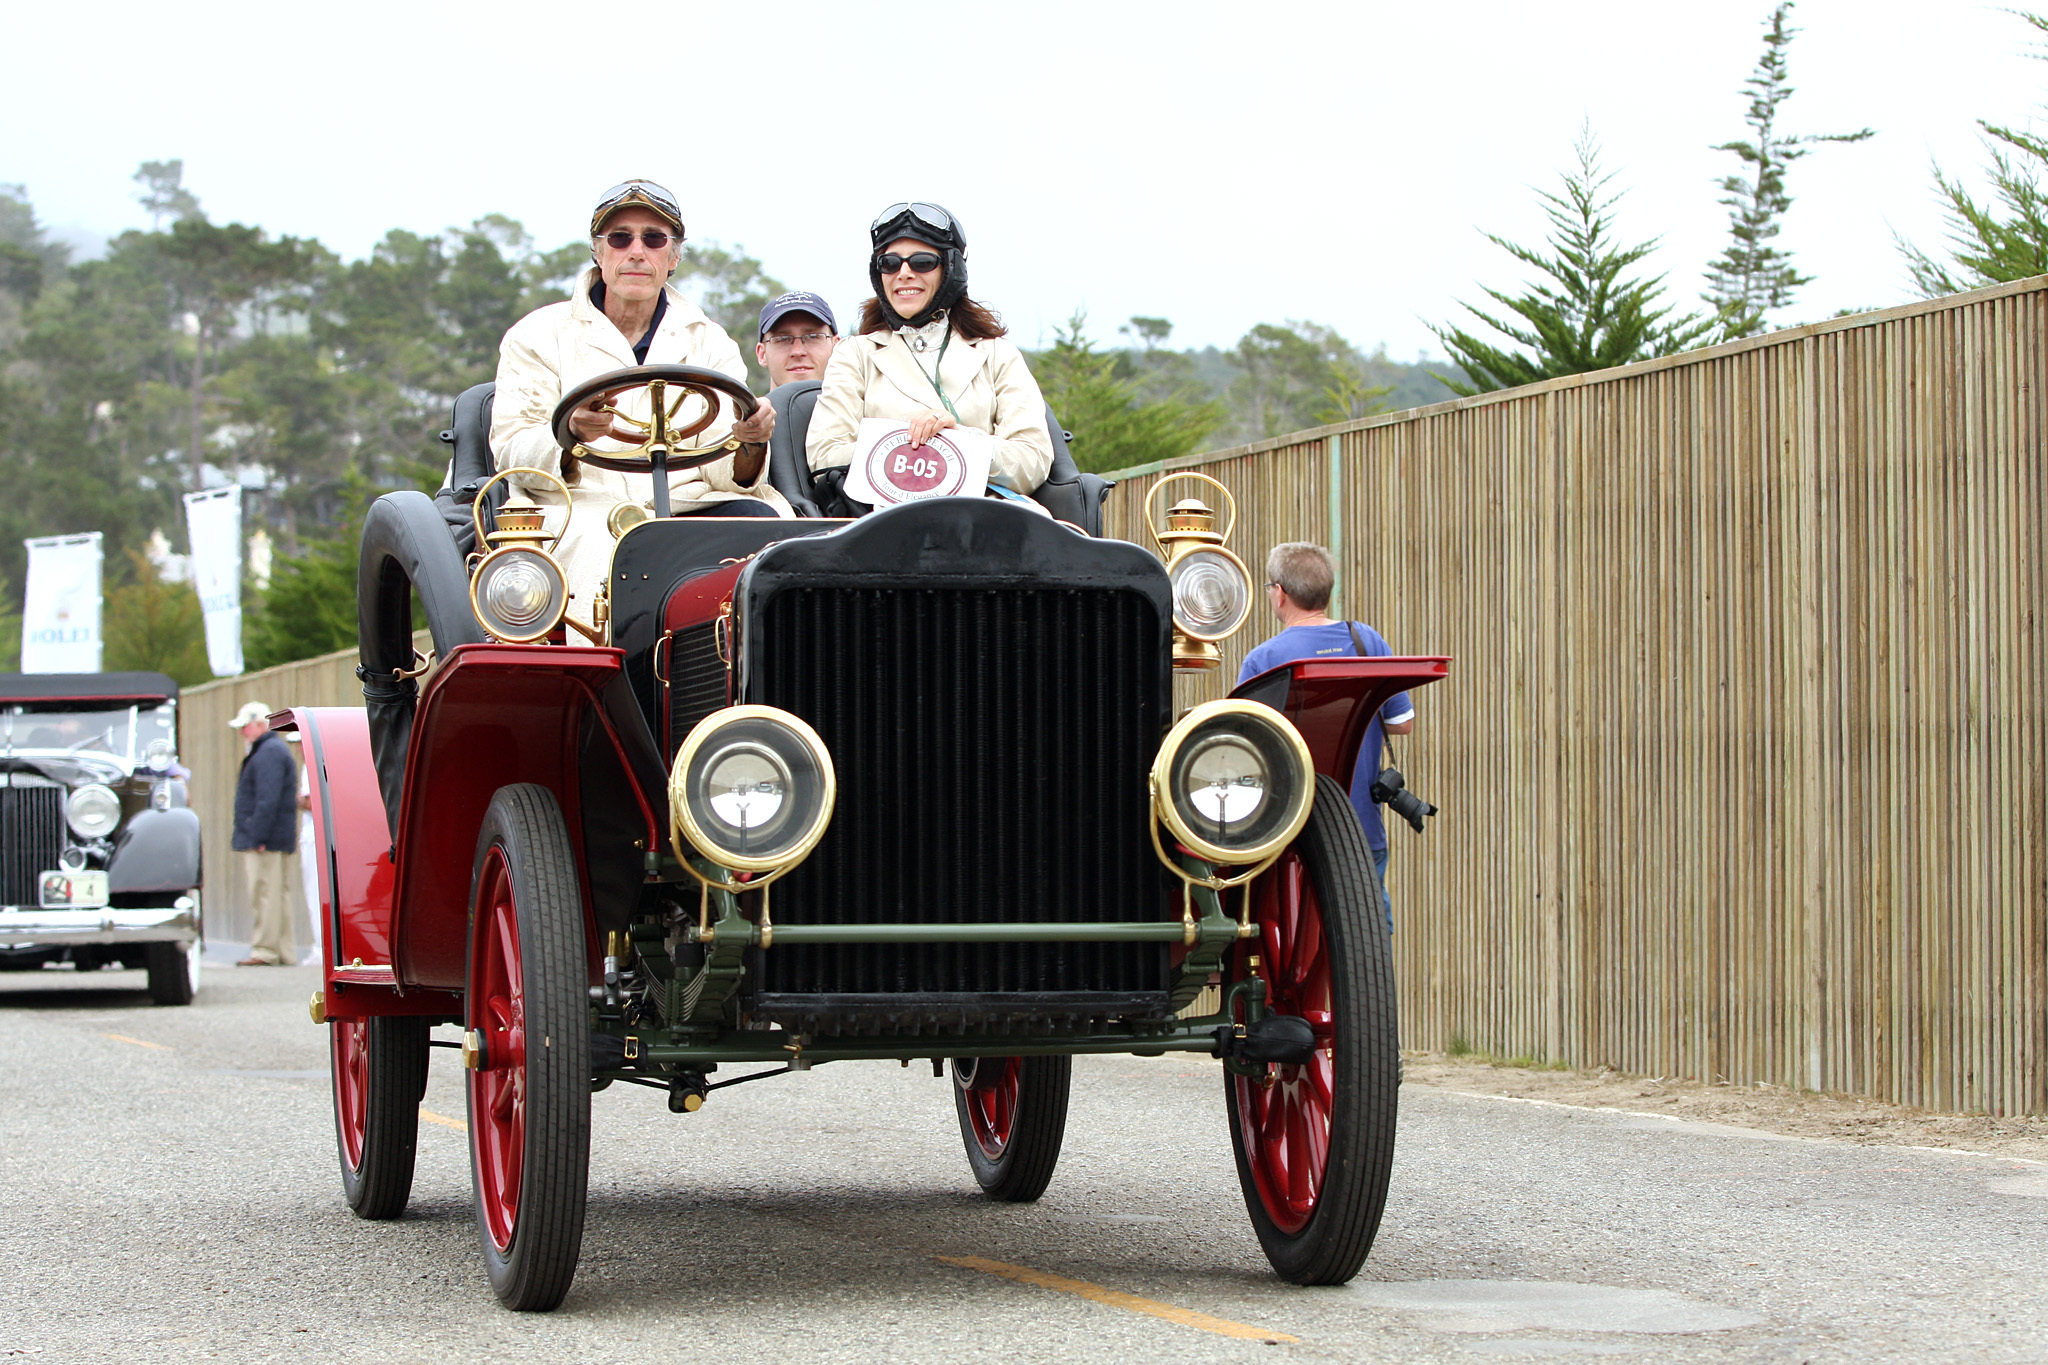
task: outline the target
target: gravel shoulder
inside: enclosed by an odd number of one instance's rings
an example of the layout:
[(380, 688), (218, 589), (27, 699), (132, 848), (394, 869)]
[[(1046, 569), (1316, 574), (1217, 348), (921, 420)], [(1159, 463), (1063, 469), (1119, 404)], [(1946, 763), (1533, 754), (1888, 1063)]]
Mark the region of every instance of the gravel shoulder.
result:
[(1744, 1086), (1673, 1079), (1632, 1077), (1608, 1070), (1590, 1072), (1511, 1066), (1420, 1051), (1405, 1053), (1405, 1083), (1458, 1092), (1532, 1100), (1600, 1110), (1607, 1109), (1749, 1128), (1789, 1136), (1875, 1146), (1929, 1147), (2048, 1162), (2048, 1116), (2003, 1116), (1935, 1113), (1863, 1097), (1792, 1090), (1768, 1085)]

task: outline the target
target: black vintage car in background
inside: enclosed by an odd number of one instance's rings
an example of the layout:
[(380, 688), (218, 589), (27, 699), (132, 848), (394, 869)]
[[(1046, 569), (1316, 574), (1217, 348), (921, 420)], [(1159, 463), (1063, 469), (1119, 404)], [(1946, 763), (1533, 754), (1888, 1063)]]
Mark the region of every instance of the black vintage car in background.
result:
[(116, 965), (147, 970), (150, 995), (160, 1005), (189, 1005), (198, 989), (202, 946), (200, 826), (177, 761), (177, 684), (157, 673), (0, 674), (0, 970), (24, 970), (68, 962), (81, 972)]

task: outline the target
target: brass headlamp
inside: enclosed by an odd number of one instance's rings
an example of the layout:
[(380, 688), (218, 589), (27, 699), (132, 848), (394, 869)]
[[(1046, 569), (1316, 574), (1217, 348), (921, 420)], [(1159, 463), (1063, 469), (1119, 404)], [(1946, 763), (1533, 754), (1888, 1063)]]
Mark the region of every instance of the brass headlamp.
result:
[(566, 577), (550, 550), (561, 537), (545, 528), (545, 508), (516, 491), (496, 515), (497, 530), (486, 530), (483, 511), (490, 488), (516, 472), (526, 478), (540, 477), (556, 484), (568, 502), (567, 490), (557, 478), (535, 469), (503, 470), (484, 484), (477, 494), (474, 514), (479, 543), (491, 547), (471, 575), (470, 602), (478, 621), (493, 638), (508, 643), (528, 643), (545, 638), (565, 618), (568, 600)]
[[(1166, 566), (1171, 587), (1174, 630), (1173, 665), (1176, 670), (1210, 670), (1221, 666), (1221, 655), (1215, 644), (1243, 627), (1252, 606), (1252, 576), (1241, 560), (1224, 545), (1238, 520), (1235, 501), (1228, 489), (1215, 478), (1189, 470), (1161, 477), (1148, 494), (1146, 508), (1148, 525)], [(1169, 484), (1190, 480), (1209, 485), (1220, 495), (1228, 515), (1222, 530), (1217, 529), (1217, 513), (1198, 497), (1186, 495), (1166, 510), (1163, 528), (1154, 503)]]

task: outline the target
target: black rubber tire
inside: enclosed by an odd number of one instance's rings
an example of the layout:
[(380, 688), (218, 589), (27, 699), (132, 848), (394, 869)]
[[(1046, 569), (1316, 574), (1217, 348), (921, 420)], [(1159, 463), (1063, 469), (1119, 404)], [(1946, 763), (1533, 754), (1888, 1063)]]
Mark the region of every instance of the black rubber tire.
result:
[[(363, 1023), (366, 1059), (365, 1104), (360, 1161), (351, 1168), (342, 1126), (350, 1121), (343, 1112), (338, 1091), (335, 1095), (336, 1142), (345, 1200), (358, 1218), (377, 1221), (400, 1218), (408, 1203), (415, 1171), (420, 1105), (428, 1078), (430, 1021), (422, 1017), (391, 1017), (372, 1018)], [(330, 1067), (336, 1070), (343, 1064), (339, 1052), (344, 1022), (330, 1023)]]
[(509, 1245), (501, 1249), (494, 1240), (485, 1215), (476, 1072), (467, 1085), (473, 1188), (481, 1243), (492, 1289), (507, 1307), (521, 1311), (551, 1311), (563, 1300), (576, 1274), (587, 1201), (591, 1080), (585, 922), (578, 875), (563, 816), (551, 791), (537, 784), (516, 784), (496, 792), (480, 829), (473, 871), (466, 1027), (484, 1029), (478, 990), (479, 899), (486, 860), (501, 850), (514, 913), (521, 975), (520, 1003), (525, 1037), (520, 1181)]
[(989, 1198), (1004, 1202), (1030, 1203), (1043, 1196), (1055, 1171), (1063, 1141), (1072, 1080), (1072, 1056), (967, 1059), (964, 1064), (973, 1071), (1011, 1061), (1019, 1062), (1016, 1104), (1009, 1135), (998, 1156), (990, 1156), (977, 1136), (966, 1090), (959, 1082), (963, 1059), (952, 1061), (957, 1115), (968, 1160), (978, 1185)]
[(146, 966), (148, 991), (153, 1002), (160, 1006), (183, 1006), (191, 1004), (196, 994), (195, 971), (188, 944), (180, 942), (152, 942), (147, 945)]
[[(1251, 1221), (1270, 1264), (1283, 1279), (1302, 1285), (1343, 1284), (1355, 1276), (1367, 1258), (1381, 1221), (1391, 1176), (1397, 1114), (1400, 1059), (1391, 942), (1370, 849), (1345, 789), (1327, 775), (1318, 777), (1315, 807), (1292, 851), (1299, 854), (1320, 905), (1329, 960), (1334, 1039), (1329, 1151), (1323, 1188), (1307, 1224), (1291, 1234), (1274, 1222), (1259, 1192), (1247, 1157), (1234, 1076), (1225, 1075), (1225, 1094), (1233, 1152)], [(1257, 939), (1239, 945), (1239, 954), (1257, 950)]]

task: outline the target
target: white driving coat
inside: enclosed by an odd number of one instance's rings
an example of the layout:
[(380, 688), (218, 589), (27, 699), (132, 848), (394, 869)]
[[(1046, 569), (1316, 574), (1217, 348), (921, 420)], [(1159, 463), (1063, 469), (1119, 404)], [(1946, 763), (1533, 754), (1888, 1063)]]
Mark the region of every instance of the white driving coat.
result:
[[(583, 273), (567, 300), (540, 308), (514, 324), (501, 343), (490, 438), (497, 469), (533, 469), (561, 476), (562, 454), (550, 427), (555, 406), (570, 388), (596, 375), (637, 365), (631, 343), (588, 297), (598, 273), (594, 266)], [(601, 470), (580, 461), (570, 484), (571, 501), (565, 534), (553, 552), (568, 577), (572, 614), (588, 623), (593, 593), (608, 572), (615, 543), (605, 523), (611, 508), (622, 502), (652, 504), (652, 476)], [(666, 285), (667, 306), (648, 348), (647, 364), (681, 363), (716, 369), (746, 383), (746, 370), (736, 343), (697, 306)], [(694, 469), (669, 474), (672, 507), (677, 513), (740, 497), (758, 498), (789, 518), (794, 510), (766, 479), (766, 460), (758, 482), (742, 486), (733, 477), (734, 456), (729, 455)], [(705, 431), (688, 439), (691, 445), (713, 444), (729, 435), (733, 418), (730, 401), (721, 398), (719, 415)], [(563, 501), (551, 483), (537, 479), (531, 482), (513, 478), (537, 502), (557, 506)], [(651, 412), (644, 389), (626, 395), (618, 402), (622, 412), (645, 421)], [(592, 450), (628, 450), (626, 443), (607, 439), (588, 443)], [(686, 421), (703, 410), (698, 400), (689, 399), (678, 414)]]
[[(962, 424), (988, 432), (994, 439), (990, 478), (1019, 493), (1030, 494), (1043, 483), (1052, 462), (1052, 447), (1045, 421), (1045, 400), (1020, 350), (1004, 337), (969, 342), (955, 333), (947, 344), (939, 379)], [(807, 434), (807, 458), (813, 471), (851, 464), (859, 421), (870, 416), (908, 421), (927, 411), (946, 411), (927, 374), (940, 354), (936, 347), (918, 357), (895, 331), (851, 336), (834, 349)]]

